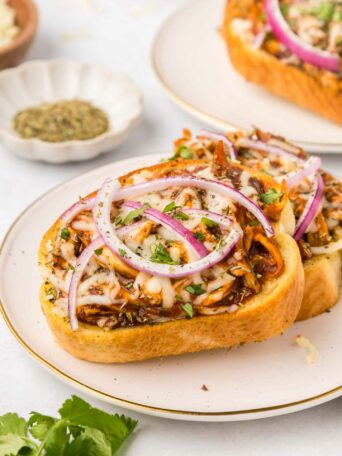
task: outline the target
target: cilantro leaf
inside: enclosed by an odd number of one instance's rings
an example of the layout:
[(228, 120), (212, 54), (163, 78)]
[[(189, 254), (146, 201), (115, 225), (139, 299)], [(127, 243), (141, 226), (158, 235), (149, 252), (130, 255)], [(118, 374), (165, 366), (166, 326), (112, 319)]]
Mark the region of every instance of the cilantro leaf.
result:
[(150, 206), (148, 203), (144, 203), (143, 206), (137, 209), (130, 211), (122, 222), (123, 225), (127, 225), (129, 223), (142, 215)]
[(194, 310), (192, 305), (191, 303), (187, 303), (181, 306), (181, 307), (187, 315), (189, 318), (193, 318), (194, 314)]
[(181, 206), (177, 206), (175, 202), (173, 200), (172, 202), (166, 205), (163, 210), (163, 213), (167, 213), (172, 211), (180, 207)]
[(218, 225), (217, 223), (210, 219), (206, 217), (202, 217), (201, 222), (208, 226), (208, 227), (213, 228), (213, 227)]
[(126, 251), (124, 249), (120, 248), (119, 251), (120, 256), (125, 257), (126, 253)]
[(159, 243), (151, 246), (151, 252), (150, 261), (157, 263), (168, 264), (173, 265), (177, 264), (171, 257), (170, 255), (165, 248), (161, 243)]
[(109, 414), (93, 407), (85, 401), (76, 396), (73, 396), (65, 402), (59, 411), (61, 418), (71, 424), (97, 429), (105, 434), (109, 440), (111, 448), (113, 453), (117, 450), (134, 429), (136, 425), (136, 421), (122, 416)]
[(113, 456), (118, 449), (135, 428), (137, 422), (124, 416), (112, 415), (95, 408), (77, 396), (73, 396), (64, 403), (59, 411), (60, 419), (32, 412), (28, 422), (14, 413), (9, 413), (0, 417), (0, 456), (13, 456), (18, 455), (35, 456), (39, 455), (54, 456)]
[(103, 248), (97, 248), (99, 249), (95, 249), (94, 252), (97, 256), (101, 255), (103, 252)]
[(191, 159), (194, 157), (194, 151), (189, 147), (183, 144), (179, 146), (175, 154), (175, 158)]
[(198, 296), (204, 294), (206, 291), (202, 288), (202, 284), (201, 283), (199, 284), (193, 284), (186, 287), (185, 286), (185, 290), (189, 292), (190, 294)]
[(45, 439), (48, 431), (55, 424), (57, 420), (52, 417), (43, 415), (36, 412), (31, 412), (31, 415), (28, 421), (28, 427), (30, 432), (33, 437), (41, 441)]
[(270, 204), (276, 201), (281, 199), (283, 195), (284, 194), (272, 188), (270, 189), (269, 189), (264, 193), (260, 195), (261, 200), (266, 204)]
[(64, 227), (61, 231), (61, 235), (62, 239), (67, 241), (70, 237), (70, 232), (68, 228)]
[(0, 417), (0, 456), (17, 455), (19, 451), (25, 451), (28, 455), (30, 451), (38, 446), (28, 438), (26, 432), (26, 421), (14, 413), (8, 413)]
[(185, 213), (180, 211), (178, 212), (176, 212), (173, 216), (174, 219), (182, 220), (184, 221), (189, 220), (189, 216)]
[(205, 238), (205, 236), (200, 232), (195, 232), (194, 235), (199, 241), (203, 241)]

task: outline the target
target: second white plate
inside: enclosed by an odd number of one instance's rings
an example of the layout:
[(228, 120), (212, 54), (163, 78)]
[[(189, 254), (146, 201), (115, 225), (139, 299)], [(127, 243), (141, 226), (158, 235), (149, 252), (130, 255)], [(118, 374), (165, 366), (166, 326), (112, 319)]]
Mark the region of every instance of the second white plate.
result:
[[(37, 253), (41, 237), (58, 216), (81, 195), (85, 195), (97, 188), (109, 175), (118, 176), (139, 167), (158, 162), (161, 156), (149, 155), (111, 164), (90, 172), (62, 185), (46, 194), (25, 210), (8, 231), (0, 251), (0, 296), (3, 314), (8, 325), (17, 339), (32, 356), (63, 380), (82, 390), (116, 405), (167, 418), (206, 421), (228, 421), (254, 419), (297, 411), (332, 399), (342, 394), (342, 302), (331, 311), (308, 321), (296, 324), (282, 335), (260, 344), (251, 344), (238, 349), (214, 351), (123, 365), (94, 364), (76, 359), (61, 349), (54, 340), (39, 305), (38, 292), (41, 283), (37, 263)], [(320, 355), (316, 364), (308, 365), (305, 360), (306, 352), (293, 343), (294, 336), (300, 333), (309, 338), (318, 348)], [(202, 389), (205, 384), (208, 391)]]
[(242, 128), (248, 130), (254, 125), (266, 130), (283, 135), (302, 145), (311, 152), (328, 153), (342, 153), (342, 131), (341, 127), (274, 95), (255, 85), (248, 82), (235, 71), (230, 62), (225, 45), (219, 30), (222, 23), (226, 0), (196, 0), (188, 4), (166, 21), (156, 38), (152, 54), (153, 65), (157, 76), (170, 97), (183, 108), (199, 119), (222, 129)]

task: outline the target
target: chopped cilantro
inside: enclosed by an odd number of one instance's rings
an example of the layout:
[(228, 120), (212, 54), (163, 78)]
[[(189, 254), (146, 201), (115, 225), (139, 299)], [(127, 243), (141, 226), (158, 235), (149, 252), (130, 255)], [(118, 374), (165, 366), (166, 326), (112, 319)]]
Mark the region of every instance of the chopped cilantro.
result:
[(122, 223), (123, 225), (127, 225), (129, 223), (142, 215), (150, 206), (148, 203), (144, 203), (142, 207), (141, 208), (130, 211), (125, 218)]
[(253, 220), (248, 224), (253, 227), (254, 227), (258, 225), (259, 224), (258, 220), (255, 219)]
[(289, 5), (284, 3), (280, 5), (280, 9), (283, 16), (286, 18), (288, 14), (289, 6)]
[(70, 237), (70, 232), (68, 228), (64, 227), (61, 231), (61, 235), (62, 239), (66, 240), (67, 241)]
[(193, 284), (186, 287), (185, 286), (185, 290), (189, 292), (190, 294), (198, 296), (204, 294), (206, 291), (202, 288), (202, 284), (201, 283), (199, 284)]
[(323, 2), (317, 7), (315, 13), (317, 18), (322, 21), (326, 23), (330, 21), (334, 13), (335, 7), (335, 5), (331, 3), (327, 2)]
[(177, 264), (171, 257), (170, 255), (165, 248), (161, 243), (159, 243), (151, 246), (151, 250), (152, 254), (151, 253), (150, 261), (157, 263), (168, 264), (173, 265)]
[(194, 153), (192, 149), (189, 147), (185, 145), (180, 145), (177, 150), (175, 156), (177, 158), (179, 157), (185, 159), (191, 159), (194, 157)]
[(193, 318), (194, 314), (194, 310), (192, 305), (191, 303), (187, 303), (181, 306), (182, 310), (186, 313), (189, 318)]
[(195, 232), (194, 235), (199, 241), (203, 241), (205, 238), (205, 236), (200, 232)]
[(123, 224), (123, 220), (121, 215), (117, 215), (119, 216), (116, 216), (115, 221), (114, 220), (115, 225), (119, 225)]
[(173, 219), (174, 217), (175, 219), (184, 221), (189, 220), (189, 216), (185, 213), (180, 211), (178, 212), (177, 212), (173, 215)]
[(279, 192), (276, 190), (272, 188), (260, 195), (261, 200), (265, 203), (268, 204), (270, 204), (278, 200), (280, 200), (283, 195), (283, 193)]
[(99, 248), (94, 251), (97, 256), (101, 255), (103, 251), (103, 248)]
[(119, 254), (123, 257), (125, 257), (126, 253), (126, 251), (124, 249), (120, 248), (119, 250)]
[(176, 209), (181, 206), (177, 206), (175, 202), (173, 200), (172, 202), (166, 205), (163, 210), (163, 213), (167, 213), (172, 211)]
[(211, 228), (218, 225), (217, 223), (210, 219), (206, 217), (202, 217), (201, 222), (205, 224), (206, 225)]

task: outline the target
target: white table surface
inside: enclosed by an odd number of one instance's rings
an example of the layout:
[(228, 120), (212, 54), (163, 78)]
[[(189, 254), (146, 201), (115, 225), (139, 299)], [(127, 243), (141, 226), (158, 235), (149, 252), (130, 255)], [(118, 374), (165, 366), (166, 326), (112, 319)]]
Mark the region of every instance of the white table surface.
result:
[[(67, 57), (104, 64), (129, 74), (142, 90), (145, 98), (145, 112), (143, 121), (120, 148), (93, 161), (57, 166), (25, 161), (0, 148), (0, 234), (4, 233), (9, 224), (22, 209), (48, 189), (69, 178), (115, 160), (169, 149), (171, 141), (180, 134), (182, 128), (187, 127), (196, 131), (201, 125), (181, 111), (167, 99), (153, 74), (150, 63), (150, 48), (154, 35), (164, 18), (185, 1), (179, 0), (36, 0), (40, 9), (40, 24), (38, 36), (27, 59), (44, 59), (58, 57)], [(134, 413), (128, 413), (139, 420), (139, 428), (124, 454), (141, 456), (196, 455), (234, 455), (287, 456), (291, 455), (312, 456), (335, 456), (342, 454), (342, 397), (324, 405), (291, 415), (263, 420), (232, 423), (190, 423), (154, 418)], [(63, 383), (35, 362), (18, 344), (0, 317), (0, 414), (15, 411), (26, 417), (32, 409), (52, 415), (67, 397), (75, 393), (89, 399)], [(325, 155), (323, 159), (324, 167), (342, 176), (342, 156)], [(120, 410), (90, 398), (93, 404), (114, 412)]]

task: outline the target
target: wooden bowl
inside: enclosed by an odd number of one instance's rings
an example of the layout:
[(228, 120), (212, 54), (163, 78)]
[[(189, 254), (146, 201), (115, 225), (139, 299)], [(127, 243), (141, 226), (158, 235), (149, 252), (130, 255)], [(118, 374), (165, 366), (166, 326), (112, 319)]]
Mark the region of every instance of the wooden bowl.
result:
[(37, 8), (32, 0), (8, 0), (8, 5), (16, 10), (16, 24), (20, 27), (20, 31), (17, 37), (8, 45), (0, 47), (0, 70), (17, 65), (23, 58), (32, 44), (37, 29), (38, 17)]

